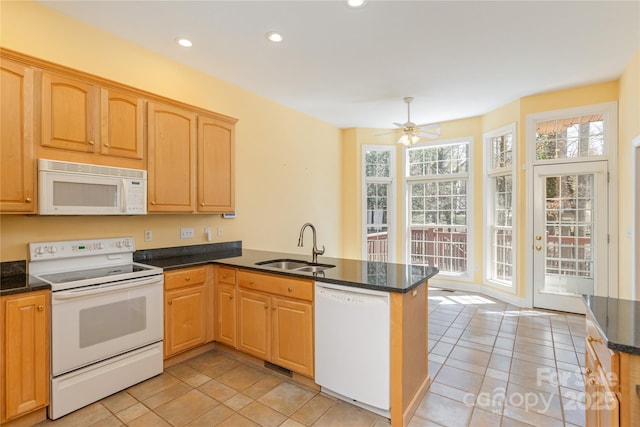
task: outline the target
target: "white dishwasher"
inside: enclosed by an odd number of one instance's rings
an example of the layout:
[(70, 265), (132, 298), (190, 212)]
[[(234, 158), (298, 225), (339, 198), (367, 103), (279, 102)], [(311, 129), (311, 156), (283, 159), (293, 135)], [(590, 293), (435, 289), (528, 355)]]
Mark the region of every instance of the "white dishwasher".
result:
[(315, 381), (325, 393), (357, 405), (388, 418), (390, 406), (390, 301), (388, 292), (375, 291), (367, 289), (330, 284), (316, 281), (315, 286)]

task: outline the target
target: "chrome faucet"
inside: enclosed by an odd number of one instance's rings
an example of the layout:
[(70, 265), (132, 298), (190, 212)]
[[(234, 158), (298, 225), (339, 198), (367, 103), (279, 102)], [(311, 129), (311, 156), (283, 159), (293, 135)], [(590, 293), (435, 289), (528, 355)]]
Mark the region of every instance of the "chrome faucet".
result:
[(311, 227), (313, 235), (312, 261), (315, 264), (317, 264), (317, 255), (323, 255), (325, 251), (324, 244), (321, 251), (317, 249), (316, 240), (316, 230), (312, 223), (305, 223), (301, 228), (298, 242), (298, 246), (301, 247), (303, 246), (303, 240), (304, 232), (307, 227)]

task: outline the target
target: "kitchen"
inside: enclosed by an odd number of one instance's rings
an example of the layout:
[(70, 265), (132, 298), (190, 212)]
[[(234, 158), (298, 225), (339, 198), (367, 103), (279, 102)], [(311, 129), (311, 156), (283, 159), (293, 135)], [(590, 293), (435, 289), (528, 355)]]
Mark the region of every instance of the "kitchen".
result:
[[(225, 219), (218, 215), (194, 215), (188, 214), (133, 216), (111, 218), (83, 217), (41, 217), (30, 215), (2, 215), (2, 261), (29, 259), (27, 243), (35, 242), (104, 237), (132, 236), (138, 250), (206, 243), (205, 228), (212, 229), (212, 243), (242, 240), (252, 249), (287, 252), (307, 256), (310, 250), (296, 246), (299, 228), (305, 220), (312, 222), (319, 231), (319, 241), (327, 246), (327, 255), (359, 259), (361, 251), (357, 220), (360, 210), (357, 178), (348, 174), (342, 179), (340, 171), (359, 170), (359, 146), (371, 143), (373, 131), (362, 129), (342, 130), (174, 62), (79, 23), (38, 4), (21, 4), (3, 3), (2, 41), (3, 47), (119, 82), (157, 94), (239, 119), (236, 129), (236, 219)], [(589, 103), (616, 101), (620, 103), (620, 157), (628, 150), (626, 141), (639, 133), (634, 117), (637, 100), (631, 95), (637, 82), (636, 59), (630, 63), (620, 82), (601, 83), (546, 95), (527, 98), (529, 110), (512, 110), (489, 113), (484, 120), (503, 123), (531, 112), (572, 106), (575, 99), (585, 99)], [(494, 126), (476, 118), (449, 124), (446, 138), (474, 134), (479, 143), (482, 131)], [(625, 230), (632, 217), (630, 208), (624, 201), (631, 192), (629, 165), (620, 164), (620, 226)], [(619, 266), (632, 265), (630, 240), (620, 236)], [(181, 228), (193, 228), (195, 237), (186, 241), (178, 237)], [(621, 267), (620, 281), (631, 282), (627, 267)], [(282, 197), (281, 189), (297, 197), (293, 204)], [(632, 290), (621, 285), (619, 296), (629, 298)], [(473, 249), (477, 254), (483, 250), (479, 238)], [(145, 230), (152, 230), (152, 241), (145, 242)], [(127, 61), (112, 61), (127, 54)], [(479, 272), (475, 282), (482, 282)], [(77, 47), (78, 39), (86, 44)]]

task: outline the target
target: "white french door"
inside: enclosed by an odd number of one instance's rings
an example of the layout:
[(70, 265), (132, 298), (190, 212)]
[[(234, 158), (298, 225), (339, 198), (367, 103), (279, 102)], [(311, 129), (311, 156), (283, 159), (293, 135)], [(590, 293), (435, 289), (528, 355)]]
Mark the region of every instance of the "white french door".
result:
[(585, 309), (582, 294), (608, 296), (608, 161), (596, 161), (534, 166), (533, 230), (534, 234), (533, 242), (534, 288), (533, 303), (534, 307), (578, 313), (584, 313)]

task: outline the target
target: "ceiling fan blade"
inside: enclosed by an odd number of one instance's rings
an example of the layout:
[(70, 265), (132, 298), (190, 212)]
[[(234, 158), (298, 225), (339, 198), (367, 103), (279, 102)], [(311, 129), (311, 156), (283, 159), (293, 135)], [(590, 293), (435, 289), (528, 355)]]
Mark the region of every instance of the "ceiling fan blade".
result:
[(428, 124), (430, 123), (424, 123), (426, 124), (422, 124), (415, 126), (417, 127), (425, 129), (430, 129), (437, 128), (441, 127), (439, 123), (434, 123)]
[(395, 134), (399, 131), (397, 130), (392, 131), (383, 133), (376, 134), (373, 136), (381, 136), (386, 135)]
[(402, 124), (397, 122), (393, 122), (393, 124), (399, 128), (404, 128), (405, 126), (405, 124)]
[(425, 132), (418, 132), (418, 135), (422, 137), (430, 138), (431, 139), (435, 139), (439, 137), (440, 136), (440, 132), (435, 133)]

